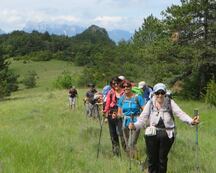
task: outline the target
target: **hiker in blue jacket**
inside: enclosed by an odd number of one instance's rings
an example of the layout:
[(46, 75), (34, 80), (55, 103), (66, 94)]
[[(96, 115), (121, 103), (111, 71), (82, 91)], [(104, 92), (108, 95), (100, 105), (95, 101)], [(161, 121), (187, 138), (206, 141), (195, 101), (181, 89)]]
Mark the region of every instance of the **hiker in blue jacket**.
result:
[(139, 95), (135, 95), (132, 91), (132, 85), (130, 81), (126, 80), (125, 80), (122, 85), (122, 86), (124, 89), (124, 95), (122, 96), (121, 97), (118, 102), (118, 114), (117, 114), (119, 117), (123, 115), (124, 118), (123, 123), (123, 133), (125, 141), (125, 142), (127, 145), (127, 150), (128, 152), (132, 152), (132, 157), (134, 157), (136, 153), (136, 149), (135, 145), (136, 145), (140, 130), (132, 130), (131, 135), (128, 127), (129, 123), (138, 121), (137, 120), (138, 115), (139, 116), (141, 112), (144, 107), (144, 99)]
[(153, 92), (152, 88), (147, 85), (145, 81), (140, 81), (138, 84), (138, 88), (142, 90), (143, 94), (142, 95), (145, 101), (146, 104), (148, 100), (150, 100), (152, 92)]

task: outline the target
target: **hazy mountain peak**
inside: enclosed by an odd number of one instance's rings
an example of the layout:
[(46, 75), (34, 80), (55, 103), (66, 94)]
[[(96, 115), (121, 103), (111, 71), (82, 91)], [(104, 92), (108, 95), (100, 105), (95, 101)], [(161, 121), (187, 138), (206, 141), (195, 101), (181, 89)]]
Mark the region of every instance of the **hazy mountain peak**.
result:
[(91, 25), (91, 26), (87, 28), (84, 32), (88, 32), (94, 34), (99, 34), (103, 35), (107, 37), (109, 37), (107, 32), (106, 29), (103, 28), (96, 25)]
[(1, 28), (0, 30), (0, 34), (5, 34), (5, 33)]
[(50, 23), (42, 22), (38, 23), (28, 22), (24, 28), (22, 29), (27, 32), (32, 32), (34, 30), (38, 30), (36, 31), (41, 32), (43, 33), (47, 31), (49, 34), (64, 35), (73, 36), (80, 33), (84, 31), (85, 28), (81, 26), (66, 24), (62, 24)]
[(109, 35), (109, 38), (116, 42), (116, 43), (122, 40), (128, 41), (132, 37), (132, 33), (129, 32), (124, 30), (117, 29), (109, 31), (108, 32), (103, 28), (96, 25), (92, 25), (87, 28), (87, 29), (84, 27), (76, 25), (63, 24), (59, 24), (48, 22), (50, 23), (44, 22), (38, 22), (40, 23), (32, 22), (28, 22), (23, 29), (26, 32), (30, 32), (30, 33), (35, 30), (36, 31), (43, 33), (47, 31), (49, 34), (64, 35), (70, 36), (74, 36), (83, 32), (96, 33), (100, 33), (103, 35)]

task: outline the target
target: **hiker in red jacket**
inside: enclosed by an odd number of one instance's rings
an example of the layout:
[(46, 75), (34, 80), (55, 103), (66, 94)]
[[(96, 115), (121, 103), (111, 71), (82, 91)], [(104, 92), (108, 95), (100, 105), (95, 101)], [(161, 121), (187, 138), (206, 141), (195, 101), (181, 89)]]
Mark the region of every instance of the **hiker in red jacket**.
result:
[(112, 89), (108, 92), (105, 106), (104, 113), (106, 118), (108, 119), (109, 129), (112, 145), (112, 150), (114, 155), (119, 156), (120, 156), (120, 149), (119, 138), (117, 137), (120, 137), (121, 143), (123, 149), (126, 150), (126, 147), (125, 142), (123, 137), (122, 128), (122, 118), (117, 118), (117, 112), (118, 108), (117, 104), (118, 100), (123, 94), (124, 92), (120, 86), (122, 80), (117, 77), (115, 77), (110, 81), (110, 85)]

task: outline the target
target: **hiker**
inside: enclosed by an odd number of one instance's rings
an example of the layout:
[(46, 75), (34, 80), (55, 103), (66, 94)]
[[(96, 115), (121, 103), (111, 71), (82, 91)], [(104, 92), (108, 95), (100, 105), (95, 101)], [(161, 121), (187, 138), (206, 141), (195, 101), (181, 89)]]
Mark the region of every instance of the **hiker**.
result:
[(76, 99), (78, 95), (78, 93), (75, 87), (76, 86), (74, 86), (70, 88), (68, 92), (69, 100), (69, 106), (71, 109), (75, 109), (76, 101)]
[(84, 102), (86, 105), (87, 116), (93, 118), (99, 117), (98, 116), (99, 113), (98, 112), (96, 101), (94, 97), (94, 96), (97, 92), (96, 88), (95, 90), (95, 85), (91, 83), (89, 84), (88, 85), (89, 89), (86, 94), (86, 96), (84, 100)]
[(122, 86), (124, 89), (124, 95), (119, 99), (118, 104), (118, 115), (119, 117), (123, 115), (124, 118), (123, 123), (123, 133), (125, 141), (125, 142), (127, 145), (127, 150), (128, 154), (132, 152), (133, 157), (134, 157), (136, 153), (136, 149), (135, 145), (136, 145), (140, 130), (132, 130), (131, 133), (131, 137), (130, 135), (130, 131), (128, 127), (129, 123), (132, 122), (136, 122), (137, 118), (140, 114), (142, 110), (144, 107), (144, 100), (141, 95), (135, 95), (132, 91), (132, 85), (130, 81), (126, 80), (125, 80), (122, 85)]
[(184, 112), (181, 109), (175, 102), (175, 101), (169, 98), (166, 94), (166, 86), (162, 83), (157, 83), (153, 88), (153, 96), (151, 100), (146, 104), (144, 109), (137, 121), (137, 122), (129, 124), (129, 128), (137, 130), (145, 126), (147, 127), (145, 131), (145, 139), (147, 151), (148, 163), (148, 173), (166, 173), (167, 169), (168, 154), (173, 143), (175, 138), (175, 127), (174, 114), (182, 121), (186, 123), (191, 125), (195, 125), (199, 123), (199, 118), (200, 117), (196, 116), (192, 118)]
[(119, 138), (120, 136), (121, 145), (124, 151), (125, 149), (126, 151), (126, 147), (122, 131), (122, 118), (117, 118), (117, 116), (116, 116), (118, 108), (117, 103), (119, 99), (123, 94), (124, 92), (120, 86), (121, 80), (117, 77), (113, 77), (111, 81), (110, 80), (110, 85), (112, 89), (108, 92), (107, 96), (106, 101), (104, 112), (105, 116), (108, 120), (108, 121), (110, 136), (112, 144), (112, 150), (114, 155), (116, 156), (120, 156), (120, 149)]
[(145, 81), (140, 81), (138, 84), (138, 88), (141, 89), (143, 97), (145, 101), (146, 104), (148, 100), (149, 101), (151, 97), (152, 89), (152, 88), (147, 85)]

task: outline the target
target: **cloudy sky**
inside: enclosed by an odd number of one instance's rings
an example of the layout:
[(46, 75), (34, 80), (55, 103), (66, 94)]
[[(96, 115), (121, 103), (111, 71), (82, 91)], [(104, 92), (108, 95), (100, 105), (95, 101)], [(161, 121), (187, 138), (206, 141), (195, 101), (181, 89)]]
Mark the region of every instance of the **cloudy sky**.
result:
[(27, 22), (47, 22), (59, 24), (59, 23), (63, 23), (76, 25), (80, 25), (85, 27), (94, 24), (105, 28), (108, 30), (117, 29), (121, 29), (133, 32), (133, 31), (141, 26), (143, 22), (143, 18), (151, 14), (157, 17), (161, 18), (160, 14), (162, 10), (165, 10), (167, 6), (174, 4), (179, 4), (181, 0), (0, 0), (0, 29), (9, 32), (13, 30), (19, 30), (23, 28)]

